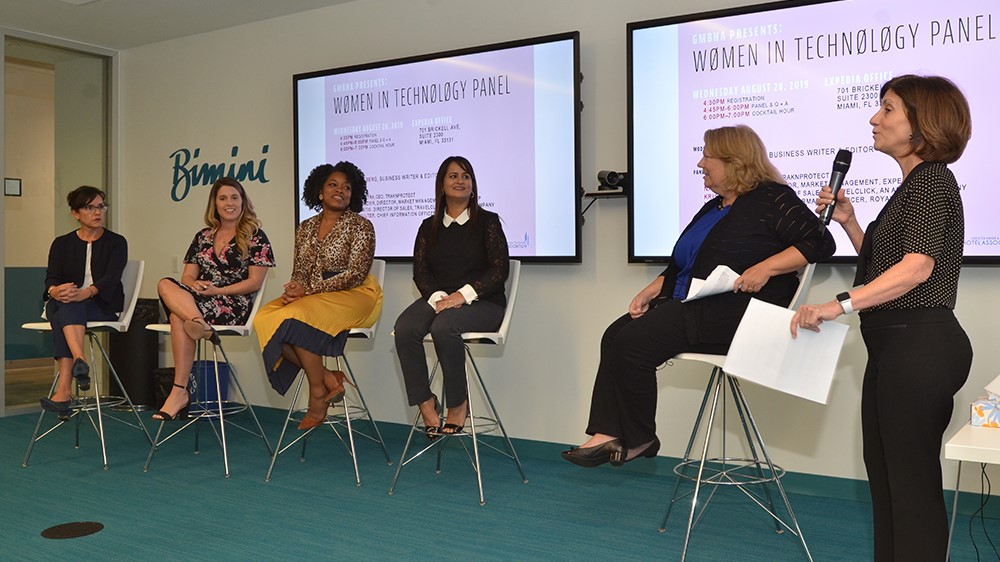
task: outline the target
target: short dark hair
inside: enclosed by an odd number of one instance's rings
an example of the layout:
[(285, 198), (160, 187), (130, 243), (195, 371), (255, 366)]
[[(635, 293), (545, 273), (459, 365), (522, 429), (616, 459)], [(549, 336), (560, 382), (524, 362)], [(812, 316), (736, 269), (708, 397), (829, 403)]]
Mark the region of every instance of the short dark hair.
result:
[(952, 163), (960, 158), (971, 136), (971, 116), (968, 102), (959, 88), (949, 79), (939, 76), (900, 75), (883, 84), (880, 93), (882, 99), (890, 90), (902, 100), (912, 131), (911, 146), (913, 153), (925, 161)]
[(367, 183), (364, 173), (353, 163), (346, 161), (341, 161), (335, 165), (323, 164), (314, 168), (304, 182), (302, 200), (308, 207), (314, 210), (320, 210), (322, 206), (320, 195), (324, 184), (333, 173), (338, 172), (345, 174), (351, 186), (351, 200), (349, 204), (349, 209), (355, 212), (361, 212), (367, 200)]
[(67, 201), (71, 210), (78, 211), (90, 203), (99, 196), (103, 199), (106, 204), (107, 200), (106, 194), (101, 190), (92, 186), (83, 185), (70, 192), (67, 196)]

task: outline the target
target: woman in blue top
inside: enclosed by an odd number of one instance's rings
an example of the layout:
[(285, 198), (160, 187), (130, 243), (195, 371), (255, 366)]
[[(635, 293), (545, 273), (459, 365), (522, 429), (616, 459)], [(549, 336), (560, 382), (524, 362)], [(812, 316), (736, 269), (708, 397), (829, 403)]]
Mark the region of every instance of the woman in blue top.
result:
[[(704, 186), (718, 195), (703, 206), (681, 234), (667, 268), (631, 301), (628, 312), (608, 327), (602, 339), (600, 363), (593, 392), (588, 433), (592, 437), (580, 446), (561, 453), (567, 461), (590, 468), (610, 461), (616, 467), (639, 456), (654, 457), (660, 444), (655, 434), (656, 391), (656, 367), (681, 352), (726, 353), (751, 297), (786, 307), (799, 284), (795, 273), (808, 263), (831, 257), (836, 247), (831, 235), (822, 228), (816, 216), (783, 181), (777, 169), (769, 162), (764, 144), (751, 128), (740, 125), (706, 131), (703, 156), (698, 163), (704, 174)], [(692, 278), (705, 279), (717, 265), (726, 265), (740, 274), (731, 291), (684, 303)]]

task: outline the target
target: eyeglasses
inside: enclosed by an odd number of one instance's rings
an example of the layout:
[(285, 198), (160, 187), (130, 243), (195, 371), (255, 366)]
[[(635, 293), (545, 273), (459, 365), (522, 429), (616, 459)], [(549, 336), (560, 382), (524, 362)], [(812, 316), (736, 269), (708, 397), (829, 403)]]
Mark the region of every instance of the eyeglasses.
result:
[(92, 213), (95, 212), (102, 212), (108, 210), (108, 205), (104, 204), (96, 205), (89, 205), (89, 204), (82, 207), (82, 209)]

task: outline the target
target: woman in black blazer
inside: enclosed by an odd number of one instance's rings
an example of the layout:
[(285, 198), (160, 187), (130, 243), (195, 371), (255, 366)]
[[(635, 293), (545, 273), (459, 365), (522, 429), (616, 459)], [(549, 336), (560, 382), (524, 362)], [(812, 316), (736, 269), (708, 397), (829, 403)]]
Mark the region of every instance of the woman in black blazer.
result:
[(69, 419), (71, 411), (71, 392), (72, 378), (76, 379), (81, 390), (90, 390), (90, 369), (84, 357), (84, 339), (87, 321), (115, 320), (124, 307), (124, 293), (121, 279), (127, 260), (127, 243), (125, 238), (105, 228), (107, 207), (105, 193), (95, 187), (81, 186), (68, 194), (67, 199), (72, 215), (79, 223), (79, 228), (54, 240), (50, 248), (45, 284), (46, 317), (51, 324), (54, 343), (54, 357), (58, 363), (59, 377), (53, 395), (41, 399), (41, 405), (46, 410), (54, 412), (63, 420)]
[[(701, 161), (705, 188), (718, 195), (703, 206), (679, 237), (666, 270), (632, 299), (627, 312), (608, 327), (601, 342), (601, 356), (593, 392), (586, 443), (562, 453), (565, 460), (588, 468), (609, 462), (616, 467), (637, 457), (654, 457), (659, 450), (655, 421), (657, 395), (656, 367), (681, 352), (726, 353), (751, 297), (786, 307), (798, 286), (796, 271), (808, 263), (829, 258), (836, 248), (831, 234), (823, 229), (817, 217), (786, 184), (768, 158), (763, 142), (751, 128), (740, 125), (707, 130)], [(739, 274), (731, 291), (684, 303), (692, 278), (705, 279), (717, 265), (726, 265)]]

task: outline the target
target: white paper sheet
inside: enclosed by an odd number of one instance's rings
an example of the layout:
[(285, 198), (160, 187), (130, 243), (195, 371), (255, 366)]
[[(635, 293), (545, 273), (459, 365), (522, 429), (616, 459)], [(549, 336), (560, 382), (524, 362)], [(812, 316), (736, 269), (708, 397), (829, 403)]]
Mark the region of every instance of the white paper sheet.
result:
[(849, 326), (835, 322), (823, 322), (818, 333), (799, 328), (797, 339), (792, 339), (789, 328), (794, 311), (758, 300), (752, 299), (738, 328), (723, 368), (728, 373), (739, 378), (819, 403), (826, 404), (838, 358)]
[(690, 283), (688, 297), (681, 302), (686, 302), (721, 293), (733, 290), (734, 281), (740, 276), (736, 272), (727, 266), (723, 265), (718, 265), (705, 280), (693, 278)]

